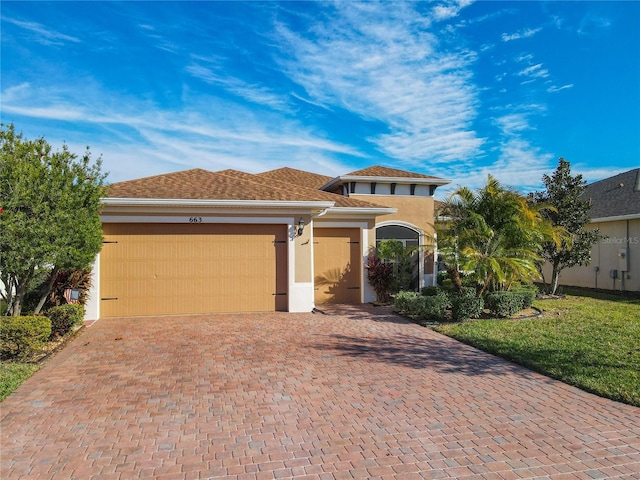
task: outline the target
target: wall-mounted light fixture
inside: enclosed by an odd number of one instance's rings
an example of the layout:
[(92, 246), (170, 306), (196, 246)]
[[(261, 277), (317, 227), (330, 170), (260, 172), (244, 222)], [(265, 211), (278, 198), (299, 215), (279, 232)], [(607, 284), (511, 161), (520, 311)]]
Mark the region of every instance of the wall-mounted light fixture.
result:
[(303, 218), (300, 218), (300, 219), (297, 226), (297, 236), (302, 236), (305, 224), (305, 223)]

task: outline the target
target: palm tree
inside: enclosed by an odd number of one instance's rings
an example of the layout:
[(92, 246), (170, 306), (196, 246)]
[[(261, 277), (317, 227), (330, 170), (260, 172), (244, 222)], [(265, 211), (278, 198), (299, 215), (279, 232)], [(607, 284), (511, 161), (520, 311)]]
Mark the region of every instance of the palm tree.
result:
[(543, 241), (558, 241), (562, 236), (562, 230), (554, 227), (542, 216), (541, 211), (549, 207), (529, 204), (524, 196), (517, 192), (504, 187), (493, 177), (489, 175), (487, 184), (476, 191), (463, 187), (459, 188), (447, 198), (436, 222), (436, 230), (440, 252), (457, 291), (462, 292), (462, 272), (467, 272), (475, 283), (477, 296), (481, 296), (486, 290), (509, 289), (514, 282), (534, 280), (538, 274), (537, 265), (540, 260)]

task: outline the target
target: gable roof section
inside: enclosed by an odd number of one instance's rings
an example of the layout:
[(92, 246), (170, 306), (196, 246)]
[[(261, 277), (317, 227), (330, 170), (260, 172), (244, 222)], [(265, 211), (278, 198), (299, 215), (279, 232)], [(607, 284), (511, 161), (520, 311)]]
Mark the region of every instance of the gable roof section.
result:
[(408, 183), (424, 185), (433, 185), (437, 186), (451, 183), (450, 180), (437, 177), (391, 168), (381, 166), (377, 165), (346, 174), (332, 179), (321, 187), (324, 190), (328, 190), (338, 185), (346, 182), (361, 181), (373, 181), (395, 183)]
[(325, 184), (330, 181), (332, 177), (287, 167), (277, 169), (257, 174), (256, 176), (263, 178), (301, 186), (318, 190)]
[[(297, 192), (301, 199), (309, 197), (318, 198), (324, 201), (329, 201), (334, 202), (336, 208), (387, 208), (367, 202), (319, 190), (315, 188), (310, 188), (301, 185), (295, 182), (285, 182), (263, 177), (262, 175), (255, 175), (233, 170), (225, 170), (216, 173), (240, 177), (249, 182), (261, 185), (262, 188), (289, 190)], [(298, 173), (307, 174), (310, 172), (305, 172), (293, 169), (288, 169), (290, 174), (296, 175)]]
[(395, 178), (412, 178), (440, 179), (437, 177), (386, 167), (378, 165), (359, 170), (343, 175), (343, 177), (372, 177)]
[(107, 201), (117, 199), (155, 200), (167, 202), (173, 200), (248, 202), (316, 202), (327, 207), (385, 210), (390, 209), (370, 203), (290, 183), (286, 183), (230, 169), (216, 172), (200, 169), (187, 170), (115, 183), (107, 186)]
[(583, 198), (591, 202), (590, 216), (592, 220), (603, 219), (618, 219), (619, 217), (632, 218), (640, 218), (640, 167), (632, 170), (616, 175), (588, 185), (583, 194)]
[(108, 186), (108, 198), (159, 199), (208, 200), (254, 200), (281, 201), (326, 200), (319, 195), (315, 196), (303, 196), (294, 189), (288, 190), (274, 188), (252, 183), (247, 186), (248, 179), (243, 177), (239, 171), (236, 176), (230, 172), (213, 172), (201, 169), (192, 169), (115, 183)]

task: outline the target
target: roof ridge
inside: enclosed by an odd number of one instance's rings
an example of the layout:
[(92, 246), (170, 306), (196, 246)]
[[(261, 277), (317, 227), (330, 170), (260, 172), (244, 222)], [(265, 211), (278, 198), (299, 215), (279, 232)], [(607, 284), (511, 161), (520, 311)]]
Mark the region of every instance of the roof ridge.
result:
[(208, 170), (196, 167), (189, 169), (170, 172), (153, 175), (131, 179), (123, 180), (105, 185), (107, 186), (120, 184), (128, 182), (132, 182), (144, 180), (145, 181), (160, 177), (164, 177), (171, 176), (178, 174), (183, 174), (189, 172), (203, 172), (207, 174), (215, 174), (215, 171)]
[(422, 174), (406, 170), (378, 165), (375, 165), (342, 175), (340, 177), (358, 176), (369, 177), (379, 177), (402, 178), (422, 178), (435, 179), (440, 178), (430, 175)]
[[(302, 192), (320, 196), (320, 198), (339, 203), (353, 203), (353, 206), (357, 206), (362, 203), (362, 207), (381, 207), (379, 205), (357, 199), (353, 199), (345, 196), (301, 185), (296, 185), (295, 188)], [(280, 190), (290, 192), (291, 188), (290, 185), (278, 180), (270, 178), (269, 180), (263, 179), (258, 175), (235, 171), (232, 169), (226, 169), (228, 170), (216, 172), (226, 176), (232, 176), (224, 172), (234, 172), (234, 176), (238, 173), (246, 175), (252, 178), (244, 178), (248, 181), (263, 186), (268, 186)], [(345, 202), (348, 198), (349, 202)], [(279, 185), (274, 185), (275, 183)]]

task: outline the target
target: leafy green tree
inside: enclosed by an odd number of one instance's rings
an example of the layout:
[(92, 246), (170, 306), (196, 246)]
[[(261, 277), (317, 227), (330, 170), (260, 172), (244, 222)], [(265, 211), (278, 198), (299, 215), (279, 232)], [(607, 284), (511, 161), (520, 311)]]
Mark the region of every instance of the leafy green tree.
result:
[(458, 293), (463, 294), (462, 272), (474, 283), (477, 296), (481, 296), (487, 290), (507, 290), (516, 282), (529, 282), (538, 275), (537, 266), (540, 261), (543, 243), (558, 241), (562, 234), (562, 229), (555, 228), (542, 215), (543, 205), (531, 205), (523, 195), (502, 186), (496, 179), (489, 175), (486, 185), (475, 191), (461, 186), (449, 196), (441, 209), (435, 226), (438, 240), (438, 247), (448, 272)]
[(562, 227), (568, 232), (569, 236), (560, 242), (546, 242), (543, 246), (543, 260), (549, 262), (552, 267), (550, 283), (546, 283), (541, 262), (538, 268), (549, 293), (555, 294), (559, 283), (560, 273), (566, 268), (587, 265), (591, 262), (591, 247), (603, 237), (597, 229), (589, 230), (585, 228), (590, 221), (589, 211), (590, 207), (589, 201), (582, 198), (587, 185), (581, 175), (572, 176), (570, 162), (560, 157), (557, 167), (552, 176), (542, 175), (546, 190), (542, 192), (536, 192), (531, 196), (537, 204), (547, 204), (555, 208), (545, 210), (543, 214), (553, 225)]
[(106, 174), (101, 173), (101, 159), (92, 163), (89, 148), (80, 159), (64, 145), (61, 151), (54, 152), (44, 138), (29, 140), (16, 133), (13, 125), (2, 124), (0, 134), (0, 278), (2, 282), (0, 295), (7, 304), (7, 314), (17, 316), (21, 314), (25, 294), (38, 288), (40, 299), (34, 313), (39, 312), (60, 270), (86, 269), (91, 265), (102, 245), (102, 230), (99, 216), (102, 188)]

